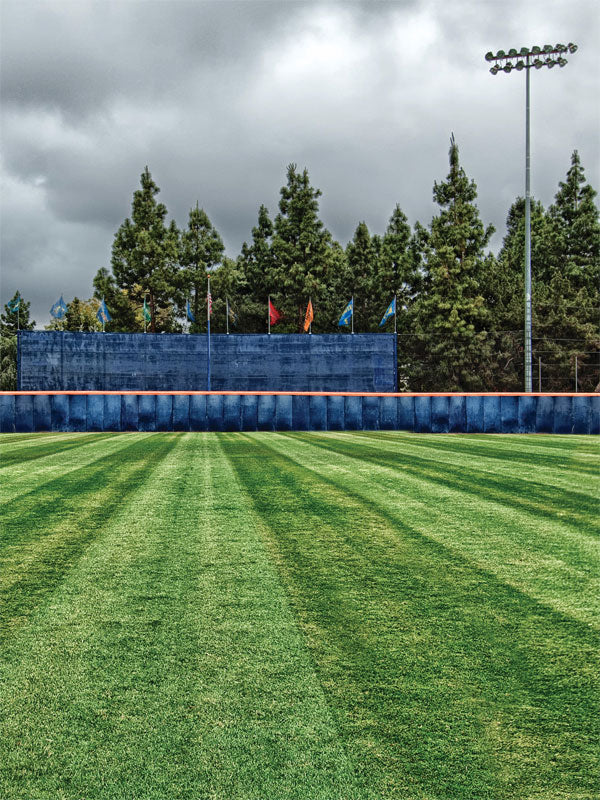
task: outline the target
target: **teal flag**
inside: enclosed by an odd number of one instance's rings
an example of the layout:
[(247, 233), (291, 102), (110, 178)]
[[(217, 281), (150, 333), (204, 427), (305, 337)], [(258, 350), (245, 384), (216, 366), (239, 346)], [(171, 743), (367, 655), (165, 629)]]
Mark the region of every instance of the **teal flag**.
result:
[(62, 319), (65, 315), (67, 310), (67, 306), (64, 301), (62, 294), (60, 299), (54, 303), (50, 310), (51, 316), (57, 319)]
[(18, 311), (20, 307), (21, 298), (19, 293), (17, 293), (16, 297), (8, 302), (7, 305), (8, 310), (12, 313), (14, 313)]

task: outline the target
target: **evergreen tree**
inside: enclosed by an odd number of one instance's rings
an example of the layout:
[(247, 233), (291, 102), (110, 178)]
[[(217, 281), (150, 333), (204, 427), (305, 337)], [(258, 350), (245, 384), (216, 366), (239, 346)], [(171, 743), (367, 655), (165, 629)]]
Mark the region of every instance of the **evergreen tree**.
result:
[(415, 330), (417, 338), (409, 340), (412, 352), (411, 375), (412, 385), (426, 391), (482, 390), (487, 386), (491, 350), (487, 332), (489, 316), (480, 288), (480, 280), (485, 270), (485, 250), (494, 228), (482, 224), (475, 201), (477, 194), (475, 183), (468, 179), (459, 162), (458, 148), (452, 135), (449, 153), (450, 169), (446, 181), (434, 184), (433, 195), (441, 210), (431, 223), (429, 231), (419, 228), (418, 232), (423, 250), (424, 268), (424, 289), (415, 306)]
[(185, 305), (185, 300), (191, 297), (190, 302), (196, 321), (191, 324), (190, 331), (195, 332), (206, 330), (205, 311), (207, 284), (207, 273), (212, 271), (223, 259), (224, 247), (221, 237), (213, 226), (204, 210), (199, 208), (198, 203), (189, 212), (188, 228), (182, 233), (180, 241), (179, 260), (182, 268), (179, 273), (178, 283), (183, 292), (183, 297), (179, 301)]
[(0, 314), (0, 391), (15, 391), (17, 387), (17, 330), (33, 330), (35, 326), (35, 321), (30, 320), (29, 315), (30, 304), (21, 297), (20, 292), (16, 291), (4, 308), (4, 312)]
[(274, 258), (272, 248), (272, 240), (274, 228), (266, 207), (262, 204), (259, 209), (257, 224), (252, 230), (252, 244), (244, 242), (238, 264), (241, 274), (238, 286), (240, 325), (245, 332), (262, 333), (266, 332), (267, 306), (267, 296), (275, 285), (274, 272)]
[(118, 287), (127, 289), (133, 301), (141, 304), (147, 295), (151, 315), (150, 328), (153, 333), (157, 331), (158, 310), (171, 308), (171, 299), (176, 292), (176, 275), (178, 267), (178, 253), (179, 237), (177, 227), (173, 221), (168, 227), (165, 222), (167, 210), (163, 203), (157, 203), (156, 196), (160, 191), (146, 166), (141, 176), (141, 189), (134, 192), (131, 219), (127, 218), (115, 235), (112, 251), (112, 268)]
[(376, 280), (372, 288), (372, 295), (377, 306), (383, 312), (395, 294), (397, 298), (397, 328), (399, 333), (408, 334), (412, 329), (412, 308), (420, 287), (420, 275), (419, 271), (420, 257), (418, 246), (407, 219), (400, 206), (396, 205), (383, 237)]
[(268, 292), (273, 294), (285, 316), (281, 329), (285, 332), (302, 332), (306, 307), (310, 296), (315, 310), (315, 322), (312, 328), (319, 330), (328, 315), (327, 306), (332, 301), (328, 289), (329, 267), (331, 259), (332, 237), (318, 217), (320, 190), (311, 187), (307, 169), (299, 172), (295, 164), (289, 164), (287, 171), (287, 184), (281, 188), (279, 210), (275, 220), (272, 247), (274, 263)]
[(347, 276), (345, 293), (354, 297), (354, 322), (355, 328), (359, 327), (361, 331), (370, 331), (375, 329), (378, 322), (377, 317), (379, 303), (374, 296), (374, 286), (376, 285), (381, 243), (378, 237), (372, 237), (364, 220), (357, 226), (353, 238), (346, 248)]
[(596, 293), (600, 284), (600, 227), (599, 212), (594, 200), (597, 193), (587, 182), (578, 152), (574, 151), (571, 158), (571, 166), (567, 173), (566, 182), (561, 182), (553, 204), (549, 208), (547, 213), (549, 233), (549, 260), (551, 269), (558, 270), (569, 277), (571, 284), (577, 289), (585, 287)]
[(138, 332), (143, 331), (143, 325), (136, 316), (136, 301), (130, 297), (129, 288), (118, 288), (114, 276), (105, 268), (100, 268), (93, 279), (94, 297), (100, 300), (104, 299), (112, 319), (105, 326), (105, 332)]

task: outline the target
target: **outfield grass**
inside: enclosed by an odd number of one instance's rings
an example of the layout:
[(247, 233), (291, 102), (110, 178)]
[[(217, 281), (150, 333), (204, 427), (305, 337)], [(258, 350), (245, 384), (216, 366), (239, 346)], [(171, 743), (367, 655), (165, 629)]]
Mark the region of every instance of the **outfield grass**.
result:
[(598, 446), (590, 436), (462, 436), (361, 433), (26, 434), (1, 437), (0, 641), (2, 664), (0, 739), (0, 798), (35, 800), (248, 799), (357, 800), (398, 797), (404, 800), (590, 800), (598, 796), (598, 595)]

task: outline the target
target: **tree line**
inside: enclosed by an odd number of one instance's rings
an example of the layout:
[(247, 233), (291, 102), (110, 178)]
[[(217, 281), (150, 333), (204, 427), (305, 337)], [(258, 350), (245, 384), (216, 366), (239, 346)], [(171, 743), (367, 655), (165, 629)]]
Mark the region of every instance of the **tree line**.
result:
[[(417, 222), (412, 229), (399, 204), (393, 209), (384, 234), (371, 233), (365, 222), (360, 222), (345, 249), (325, 227), (319, 215), (320, 190), (311, 185), (307, 170), (290, 163), (275, 217), (262, 204), (250, 237), (235, 260), (226, 256), (222, 238), (198, 203), (190, 211), (186, 229), (180, 230), (157, 197), (160, 191), (147, 167), (141, 175), (141, 187), (134, 192), (131, 214), (114, 234), (110, 269), (101, 267), (93, 279), (93, 298), (69, 302), (64, 319), (51, 321), (50, 329), (99, 330), (98, 301), (103, 297), (112, 317), (105, 329), (109, 332), (140, 332), (145, 329), (144, 300), (149, 311), (149, 332), (206, 332), (206, 277), (210, 273), (213, 302), (211, 332), (226, 331), (226, 300), (230, 309), (230, 330), (246, 333), (265, 333), (268, 295), (283, 316), (276, 331), (300, 334), (309, 296), (315, 312), (313, 333), (338, 332), (339, 315), (353, 295), (356, 332), (393, 331), (393, 320), (380, 329), (382, 314), (396, 295), (399, 385), (411, 391), (520, 391), (523, 385), (524, 351), (523, 343), (525, 200), (518, 197), (510, 208), (502, 246), (497, 256), (487, 249), (494, 229), (482, 222), (476, 202), (478, 189), (460, 164), (458, 147), (452, 136), (449, 152), (449, 171), (445, 179), (433, 185), (433, 198), (439, 209), (427, 227)], [(543, 391), (573, 391), (576, 362), (579, 391), (594, 391), (600, 377), (600, 223), (595, 191), (588, 183), (577, 151), (573, 152), (565, 180), (560, 182), (553, 203), (546, 209), (535, 199), (531, 206), (532, 248), (534, 386), (541, 368)], [(13, 382), (15, 313), (8, 306), (0, 321), (2, 336), (2, 388)], [(21, 300), (21, 328), (29, 327), (28, 304)], [(185, 322), (188, 300), (195, 322)]]

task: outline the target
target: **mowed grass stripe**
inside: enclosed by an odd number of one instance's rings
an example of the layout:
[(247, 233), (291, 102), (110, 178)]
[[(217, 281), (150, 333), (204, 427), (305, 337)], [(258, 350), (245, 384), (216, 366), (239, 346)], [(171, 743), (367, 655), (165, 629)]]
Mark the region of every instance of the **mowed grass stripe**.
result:
[[(471, 459), (458, 459), (453, 469), (429, 451), (424, 456), (405, 435), (391, 432), (387, 439), (387, 446), (381, 444), (381, 439), (375, 439), (367, 435), (343, 437), (311, 437), (308, 441), (315, 445), (341, 455), (378, 466), (382, 465), (401, 470), (442, 486), (506, 505), (511, 505), (518, 511), (554, 521), (559, 512), (563, 521), (572, 523), (591, 535), (598, 536), (600, 529), (596, 518), (597, 498), (589, 492), (579, 492), (573, 489), (560, 489), (560, 510), (556, 506), (557, 490), (553, 487), (548, 487), (543, 480), (534, 481), (530, 478), (535, 464), (521, 470), (530, 477), (526, 488), (516, 468), (511, 475), (501, 475), (482, 468)], [(360, 452), (355, 446), (361, 443)]]
[(264, 525), (268, 541), (316, 663), (323, 686), (338, 717), (347, 750), (359, 765), (358, 773), (376, 797), (443, 798), (585, 797), (593, 793), (598, 760), (592, 731), (597, 731), (595, 678), (596, 640), (590, 628), (547, 608), (417, 531), (408, 515), (399, 519), (380, 512), (389, 489), (370, 483), (364, 471), (344, 472), (333, 458), (329, 458), (330, 479), (317, 473), (301, 440), (313, 442), (313, 436), (247, 435), (223, 444)]
[(71, 470), (62, 477), (43, 484), (40, 488), (2, 508), (2, 545), (0, 549), (0, 605), (2, 612), (0, 623), (0, 640), (11, 635), (26, 622), (34, 609), (51, 593), (96, 537), (102, 535), (110, 519), (128, 495), (145, 482), (147, 473), (166, 455), (176, 441), (173, 437), (153, 441), (150, 435), (139, 434), (126, 438), (118, 451), (104, 454), (100, 442), (96, 461)]
[[(563, 519), (560, 491), (556, 493), (554, 521), (541, 520), (509, 502), (505, 505), (499, 500), (428, 480), (428, 473), (405, 469), (405, 459), (397, 463), (382, 456), (379, 464), (371, 457), (356, 461), (356, 451), (348, 457), (334, 445), (341, 438), (345, 448), (355, 439), (357, 451), (362, 448), (371, 453), (371, 444), (362, 436), (341, 437), (335, 434), (313, 434), (298, 440), (302, 452), (296, 457), (326, 479), (342, 486), (350, 484), (363, 502), (369, 502), (372, 485), (381, 491), (380, 510), (399, 524), (407, 517), (420, 533), (440, 543), (549, 607), (586, 624), (600, 627), (599, 593), (600, 551), (597, 539)], [(458, 462), (454, 469), (467, 484), (472, 468)], [(394, 433), (387, 435), (395, 448), (404, 449), (404, 442)], [(593, 495), (586, 499), (593, 507)], [(279, 452), (288, 452), (283, 444)], [(358, 474), (363, 483), (355, 482)], [(336, 457), (332, 458), (331, 447)]]
[(29, 440), (22, 444), (3, 441), (2, 445), (2, 456), (0, 460), (0, 475), (16, 465), (23, 465), (50, 456), (58, 455), (88, 444), (93, 441), (106, 439), (115, 435), (110, 433), (88, 433), (78, 436), (68, 435), (62, 436), (60, 440), (44, 437), (40, 440)]
[(4, 720), (0, 734), (0, 795), (9, 798), (104, 798), (112, 800), (139, 798), (232, 798), (309, 798), (317, 800), (358, 799), (368, 796), (356, 789), (351, 761), (346, 756), (277, 574), (258, 532), (258, 522), (214, 434), (155, 434), (144, 441), (148, 450), (166, 448), (165, 456), (153, 461), (139, 452), (146, 475), (104, 522), (103, 529), (17, 636), (5, 643)]
[[(533, 447), (522, 448), (518, 435), (495, 436), (495, 441), (480, 444), (474, 443), (472, 435), (454, 434), (412, 434), (401, 432), (394, 432), (402, 443), (403, 450), (408, 453), (415, 452), (426, 458), (433, 456), (437, 463), (464, 464), (469, 467), (476, 465), (483, 471), (505, 475), (518, 475), (520, 480), (530, 481), (535, 474), (535, 482), (571, 491), (589, 493), (598, 487), (598, 465), (600, 450), (589, 442), (590, 437), (577, 436), (563, 437), (562, 453), (554, 455), (553, 463), (549, 463), (544, 456), (545, 448)], [(392, 449), (396, 439), (391, 439), (389, 432), (364, 432), (363, 436), (370, 441), (379, 441), (384, 449)], [(461, 449), (464, 438), (465, 450)], [(536, 472), (530, 471), (533, 464)]]
[(77, 446), (64, 451), (60, 448), (62, 437), (58, 440), (56, 450), (52, 452), (51, 445), (45, 455), (30, 462), (16, 460), (9, 469), (4, 470), (0, 475), (0, 515), (4, 505), (33, 492), (39, 491), (44, 483), (57, 478), (62, 478), (70, 471), (79, 469), (107, 455), (130, 445), (135, 434), (128, 434), (131, 441), (119, 434), (99, 434), (87, 433), (77, 437)]

